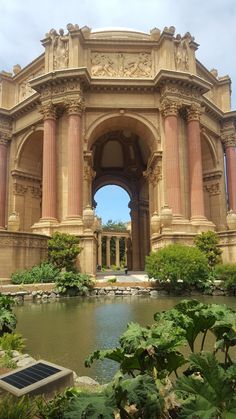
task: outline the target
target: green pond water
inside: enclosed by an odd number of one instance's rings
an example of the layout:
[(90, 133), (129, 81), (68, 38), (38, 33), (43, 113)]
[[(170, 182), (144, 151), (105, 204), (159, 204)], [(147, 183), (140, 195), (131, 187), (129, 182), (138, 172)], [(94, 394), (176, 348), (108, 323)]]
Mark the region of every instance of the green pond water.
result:
[[(86, 375), (96, 379), (101, 383), (109, 381), (116, 370), (116, 364), (110, 361), (97, 362), (90, 368), (85, 368), (84, 363), (85, 358), (96, 349), (111, 348), (117, 345), (119, 337), (126, 329), (127, 323), (131, 322), (137, 322), (145, 326), (153, 323), (153, 316), (155, 312), (165, 310), (173, 306), (183, 298), (175, 297), (160, 297), (156, 298), (144, 297), (103, 297), (82, 299), (78, 298), (60, 299), (60, 301), (41, 303), (34, 303), (26, 302), (22, 305), (16, 306), (14, 310), (17, 316), (17, 332), (21, 332), (26, 339), (26, 351), (36, 358), (47, 360), (72, 369), (79, 375)], [(236, 310), (236, 297), (200, 297), (201, 302), (225, 304)]]

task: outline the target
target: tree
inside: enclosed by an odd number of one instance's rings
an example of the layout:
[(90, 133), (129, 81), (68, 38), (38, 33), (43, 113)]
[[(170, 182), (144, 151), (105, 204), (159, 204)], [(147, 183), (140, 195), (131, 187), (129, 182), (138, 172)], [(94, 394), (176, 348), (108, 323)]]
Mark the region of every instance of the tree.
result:
[(126, 231), (127, 229), (126, 224), (124, 222), (120, 221), (114, 221), (111, 219), (109, 219), (106, 224), (104, 224), (102, 225), (102, 229), (108, 231)]
[(215, 266), (217, 264), (221, 262), (221, 255), (222, 251), (219, 247), (219, 238), (217, 234), (215, 232), (211, 231), (207, 231), (200, 234), (195, 237), (194, 242), (195, 246), (202, 252), (205, 254), (208, 260), (208, 263), (211, 268)]
[(75, 265), (77, 257), (81, 250), (79, 246), (79, 238), (73, 235), (65, 233), (55, 232), (52, 237), (48, 242), (48, 260), (55, 266), (60, 269), (64, 269), (67, 271), (75, 271), (76, 269)]

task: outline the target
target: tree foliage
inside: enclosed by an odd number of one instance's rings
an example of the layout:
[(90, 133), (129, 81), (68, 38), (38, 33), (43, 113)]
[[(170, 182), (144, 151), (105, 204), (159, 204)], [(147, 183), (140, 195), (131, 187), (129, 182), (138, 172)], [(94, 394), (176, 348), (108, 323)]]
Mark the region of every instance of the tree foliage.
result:
[(111, 219), (109, 219), (106, 223), (102, 225), (102, 229), (108, 231), (127, 231), (127, 228), (125, 223), (121, 221), (114, 221)]
[(6, 296), (0, 294), (0, 336), (1, 336), (5, 333), (11, 333), (14, 329), (16, 326), (16, 317), (12, 310), (13, 305), (14, 301), (12, 297)]
[(209, 267), (213, 267), (217, 264), (221, 262), (221, 257), (222, 251), (219, 247), (219, 238), (217, 234), (215, 232), (211, 231), (207, 231), (200, 234), (195, 237), (194, 242), (195, 246), (202, 252), (205, 254), (208, 260)]
[(75, 265), (77, 256), (78, 256), (81, 250), (79, 246), (79, 238), (73, 235), (65, 233), (55, 232), (52, 236), (48, 243), (48, 259), (56, 268), (60, 269), (64, 269), (67, 271), (72, 271), (76, 270)]

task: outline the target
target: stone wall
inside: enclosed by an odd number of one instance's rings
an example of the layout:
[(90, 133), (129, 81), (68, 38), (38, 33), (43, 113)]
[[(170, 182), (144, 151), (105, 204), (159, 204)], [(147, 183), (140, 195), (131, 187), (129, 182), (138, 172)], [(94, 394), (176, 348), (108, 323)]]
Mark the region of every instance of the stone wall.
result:
[(35, 265), (40, 263), (44, 259), (46, 258), (47, 252), (47, 243), (48, 237), (43, 235), (37, 234), (18, 232), (13, 232), (2, 230), (4, 231), (0, 231), (0, 280), (4, 280), (9, 279), (12, 273), (18, 270), (22, 270), (30, 268)]

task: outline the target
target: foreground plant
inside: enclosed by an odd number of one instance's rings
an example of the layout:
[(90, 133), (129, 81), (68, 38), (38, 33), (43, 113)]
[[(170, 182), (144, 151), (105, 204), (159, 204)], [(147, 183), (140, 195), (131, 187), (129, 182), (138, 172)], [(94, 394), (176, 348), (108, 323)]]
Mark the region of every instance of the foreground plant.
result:
[(0, 336), (1, 336), (5, 333), (11, 333), (14, 329), (16, 326), (16, 317), (12, 310), (13, 304), (14, 306), (14, 301), (12, 297), (6, 296), (0, 294)]

